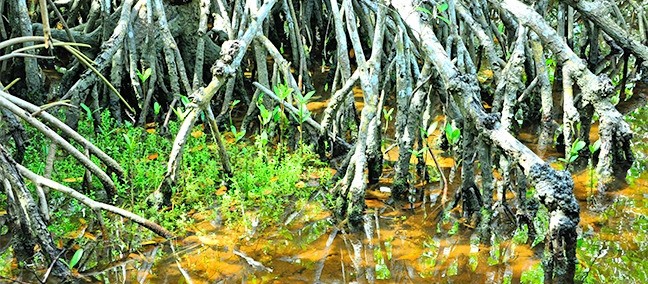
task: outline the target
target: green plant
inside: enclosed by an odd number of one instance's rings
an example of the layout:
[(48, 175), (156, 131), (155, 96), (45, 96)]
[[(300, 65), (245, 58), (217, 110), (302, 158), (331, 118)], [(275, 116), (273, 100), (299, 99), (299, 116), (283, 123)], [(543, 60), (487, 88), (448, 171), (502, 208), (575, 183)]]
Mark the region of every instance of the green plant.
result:
[(522, 226), (518, 227), (515, 232), (513, 238), (513, 242), (517, 244), (526, 244), (528, 240), (528, 228), (527, 224), (522, 224)]
[(290, 96), (294, 90), (286, 84), (279, 84), (275, 86), (274, 85), (273, 90), (276, 96), (279, 98), (280, 110), (275, 116), (275, 120), (279, 125), (279, 144), (281, 144), (281, 141), (285, 124), (287, 124), (287, 119), (285, 115), (283, 102), (292, 96)]
[(547, 207), (540, 205), (533, 219), (533, 226), (536, 232), (536, 236), (531, 245), (531, 247), (534, 247), (545, 240), (545, 236), (549, 229), (549, 214), (546, 208)]
[(460, 139), (461, 135), (461, 130), (450, 123), (446, 123), (445, 130), (445, 134), (448, 141), (451, 145), (456, 145)]
[(394, 108), (388, 108), (390, 109), (384, 108), (383, 107), (382, 112), (383, 116), (385, 120), (385, 125), (383, 131), (383, 132), (385, 135), (389, 127), (389, 122), (390, 122), (392, 118), (392, 114), (394, 110)]
[(81, 259), (82, 255), (83, 257), (84, 250), (85, 249), (81, 248), (77, 250), (76, 250), (68, 265), (69, 268), (73, 268), (78, 264)]
[(228, 113), (229, 117), (230, 126), (235, 125), (233, 124), (232, 113), (233, 109), (240, 103), (240, 100), (232, 100), (234, 101), (230, 102), (229, 109)]
[[(315, 155), (307, 148), (303, 148), (297, 153), (285, 153), (281, 160), (274, 158), (282, 150), (278, 149), (273, 152), (267, 147), (250, 152), (247, 146), (242, 145), (233, 149), (233, 163), (238, 168), (234, 172), (234, 176), (229, 179), (230, 188), (220, 201), (221, 214), (232, 224), (240, 224), (240, 217), (247, 212), (254, 212), (261, 221), (259, 226), (263, 227), (272, 224), (277, 221), (289, 204), (301, 199), (308, 197), (314, 188), (307, 185), (302, 179), (302, 173), (315, 173), (323, 179), (328, 179), (329, 174), (317, 169), (323, 164), (316, 163), (312, 166), (307, 165), (315, 160)], [(258, 155), (258, 151), (264, 151), (264, 156)]]
[(86, 114), (86, 119), (89, 119), (87, 120), (92, 121), (92, 112), (90, 108), (86, 105), (83, 103), (81, 103), (80, 106), (85, 112)]
[(420, 275), (425, 278), (434, 276), (434, 269), (438, 263), (437, 262), (437, 258), (440, 251), (441, 243), (439, 239), (433, 238), (427, 238), (423, 243), (423, 247), (424, 251), (419, 259), (424, 270)]
[(548, 76), (549, 81), (553, 84), (554, 80), (555, 80), (556, 62), (552, 57), (547, 57), (545, 61), (545, 64)]
[(153, 104), (154, 109), (154, 113), (156, 116), (160, 113), (161, 109), (161, 105), (157, 102), (154, 102), (154, 106)]
[(244, 137), (246, 133), (246, 129), (244, 128), (241, 129), (241, 131), (237, 131), (237, 130), (236, 126), (232, 125), (230, 125), (230, 127), (231, 131), (234, 136), (236, 142), (238, 142)]
[(428, 149), (427, 147), (422, 147), (424, 148), (418, 149), (420, 150), (412, 149), (409, 150), (411, 154), (419, 159), (422, 159), (424, 154)]
[(380, 246), (378, 246), (374, 248), (374, 259), (376, 274), (376, 278), (380, 280), (386, 280), (391, 279), (391, 272), (386, 264), (385, 257), (384, 257)]
[(179, 96), (182, 104), (185, 109), (183, 111), (183, 108), (179, 106), (173, 109), (174, 112), (178, 118), (179, 121), (183, 121), (185, 117), (189, 114), (190, 110), (186, 108), (191, 102), (187, 96), (181, 95)]
[(261, 143), (261, 147), (265, 147), (269, 141), (269, 136), (266, 128), (270, 123), (279, 111), (278, 105), (273, 111), (268, 111), (261, 102), (256, 102), (260, 112), (259, 119), (261, 124), (260, 129), (260, 133), (257, 138), (257, 142)]
[(0, 253), (0, 276), (8, 277), (12, 277), (14, 273), (15, 269), (12, 269), (13, 253), (11, 248), (7, 248), (7, 249)]
[(420, 6), (416, 7), (416, 11), (418, 11), (428, 15), (432, 16), (441, 20), (447, 24), (448, 25), (452, 25), (447, 17), (440, 16), (439, 14), (444, 12), (449, 8), (448, 3), (444, 2), (442, 2), (436, 5), (436, 11), (434, 12), (424, 7)]
[(145, 83), (152, 74), (152, 68), (146, 68), (143, 73), (138, 69), (136, 70), (136, 74), (142, 83)]
[(576, 138), (573, 142), (570, 148), (570, 150), (567, 154), (565, 158), (558, 158), (558, 160), (563, 162), (565, 168), (568, 168), (570, 164), (574, 162), (578, 157), (579, 156), (579, 152), (586, 146), (586, 143), (578, 138)]
[(588, 146), (589, 152), (588, 168), (589, 176), (589, 181), (590, 195), (593, 190), (594, 186), (596, 182), (595, 180), (594, 161), (594, 153), (600, 149), (601, 144), (601, 140), (600, 139), (595, 142), (591, 144)]
[(311, 114), (307, 107), (307, 103), (312, 97), (315, 93), (315, 91), (311, 91), (303, 96), (297, 92), (294, 92), (293, 95), (297, 103), (297, 114), (292, 114), (294, 119), (300, 124), (299, 128), (300, 136), (300, 141), (302, 141), (302, 127), (304, 122), (309, 118)]
[(521, 276), (520, 283), (529, 284), (539, 284), (544, 283), (544, 270), (541, 264), (537, 263), (528, 269), (522, 272)]

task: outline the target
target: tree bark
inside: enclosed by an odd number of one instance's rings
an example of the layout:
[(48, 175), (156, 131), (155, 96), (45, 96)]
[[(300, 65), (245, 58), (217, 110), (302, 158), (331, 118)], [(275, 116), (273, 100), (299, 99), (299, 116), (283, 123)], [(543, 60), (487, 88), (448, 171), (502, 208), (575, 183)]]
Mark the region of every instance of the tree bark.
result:
[(69, 269), (59, 257), (60, 253), (51, 237), (46, 225), (30, 192), (26, 187), (24, 182), (16, 167), (16, 164), (2, 145), (0, 145), (0, 181), (3, 182), (5, 191), (10, 197), (8, 207), (10, 216), (14, 217), (14, 223), (13, 230), (20, 230), (14, 233), (15, 238), (15, 244), (14, 248), (20, 250), (15, 254), (18, 256), (25, 256), (29, 257), (20, 261), (28, 261), (32, 260), (34, 245), (39, 244), (43, 254), (50, 263), (54, 262), (52, 273), (63, 279), (68, 279), (71, 274)]

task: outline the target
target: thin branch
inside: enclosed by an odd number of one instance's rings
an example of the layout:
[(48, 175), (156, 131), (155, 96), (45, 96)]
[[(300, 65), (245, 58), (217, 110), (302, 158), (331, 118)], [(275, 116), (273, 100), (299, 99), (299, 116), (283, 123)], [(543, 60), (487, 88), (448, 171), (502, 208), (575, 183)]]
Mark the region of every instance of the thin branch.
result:
[(102, 183), (106, 188), (107, 193), (114, 193), (115, 187), (116, 188), (111, 178), (102, 170), (82, 153), (58, 134), (24, 110), (15, 104), (8, 100), (8, 94), (4, 92), (0, 91), (0, 106), (12, 112), (27, 122), (53, 141), (59, 145), (74, 157), (85, 167), (91, 170), (94, 174), (98, 176)]
[(158, 235), (168, 239), (174, 238), (173, 234), (158, 224), (142, 217), (131, 212), (111, 205), (96, 201), (82, 194), (71, 188), (54, 181), (41, 176), (34, 173), (20, 164), (16, 164), (17, 168), (21, 175), (37, 184), (45, 186), (70, 196), (76, 199), (82, 203), (93, 209), (101, 209), (121, 216), (131, 220), (136, 223), (150, 230)]

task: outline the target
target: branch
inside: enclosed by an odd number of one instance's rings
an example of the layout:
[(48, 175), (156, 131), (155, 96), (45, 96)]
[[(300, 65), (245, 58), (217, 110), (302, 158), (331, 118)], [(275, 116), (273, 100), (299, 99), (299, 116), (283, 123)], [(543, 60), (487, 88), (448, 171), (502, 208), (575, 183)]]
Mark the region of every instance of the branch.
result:
[(54, 181), (41, 176), (34, 173), (20, 164), (16, 164), (17, 168), (21, 175), (39, 185), (45, 186), (70, 196), (78, 200), (92, 209), (101, 209), (121, 216), (129, 219), (152, 231), (158, 235), (168, 239), (174, 238), (173, 234), (161, 226), (151, 221), (131, 212), (111, 205), (96, 201), (82, 194), (71, 188)]
[(175, 183), (175, 177), (179, 162), (188, 134), (198, 118), (200, 113), (208, 106), (211, 100), (216, 93), (224, 84), (227, 80), (238, 68), (245, 54), (248, 47), (260, 29), (265, 19), (269, 14), (277, 0), (269, 0), (257, 11), (250, 11), (254, 15), (249, 27), (241, 38), (235, 41), (225, 41), (221, 50), (221, 58), (214, 64), (212, 81), (205, 88), (201, 88), (193, 92), (190, 96), (192, 100), (189, 111), (176, 135), (170, 155), (164, 180), (160, 185), (159, 189), (165, 184), (170, 185)]
[(113, 193), (114, 195), (115, 186), (111, 178), (102, 170), (82, 153), (72, 145), (55, 132), (20, 107), (13, 103), (8, 98), (10, 95), (0, 90), (0, 107), (5, 108), (20, 117), (46, 136), (59, 145), (79, 161), (82, 165), (88, 169), (94, 174), (98, 176), (105, 188), (110, 198)]
[(33, 117), (39, 116), (52, 126), (63, 132), (64, 135), (76, 141), (83, 147), (89, 149), (90, 152), (98, 158), (110, 168), (118, 173), (119, 175), (123, 175), (124, 171), (121, 167), (118, 162), (113, 159), (100, 149), (81, 135), (52, 115), (47, 112), (42, 108), (32, 104), (19, 98), (5, 92), (0, 92), (0, 96), (22, 108), (32, 113)]

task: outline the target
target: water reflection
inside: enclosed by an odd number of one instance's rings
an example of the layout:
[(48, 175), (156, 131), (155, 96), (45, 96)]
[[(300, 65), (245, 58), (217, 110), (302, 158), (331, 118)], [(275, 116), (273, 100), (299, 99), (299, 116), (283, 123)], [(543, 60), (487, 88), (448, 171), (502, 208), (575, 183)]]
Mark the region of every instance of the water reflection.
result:
[[(473, 229), (464, 224), (457, 210), (444, 215), (437, 204), (423, 204), (412, 210), (405, 204), (385, 205), (384, 200), (376, 199), (367, 211), (363, 230), (359, 232), (349, 232), (335, 226), (327, 210), (313, 210), (306, 208), (297, 216), (284, 214), (293, 220), (280, 228), (270, 228), (251, 236), (242, 228), (228, 228), (214, 225), (212, 221), (204, 220), (196, 224), (195, 228), (200, 228), (194, 235), (174, 243), (175, 249), (171, 250), (169, 243), (159, 245), (164, 253), (152, 267), (150, 261), (138, 261), (127, 265), (128, 274), (126, 278), (134, 282), (147, 283), (238, 283), (242, 282), (263, 283), (314, 283), (386, 283), (390, 282), (405, 283), (421, 282), (434, 283), (474, 283), (499, 282), (519, 279), (522, 272), (539, 261), (538, 254), (528, 246), (501, 240), (491, 240), (497, 245), (492, 248), (481, 244)], [(156, 246), (146, 254), (148, 259), (159, 252)], [(307, 206), (320, 206), (314, 203)], [(314, 215), (309, 212), (322, 212)]]

